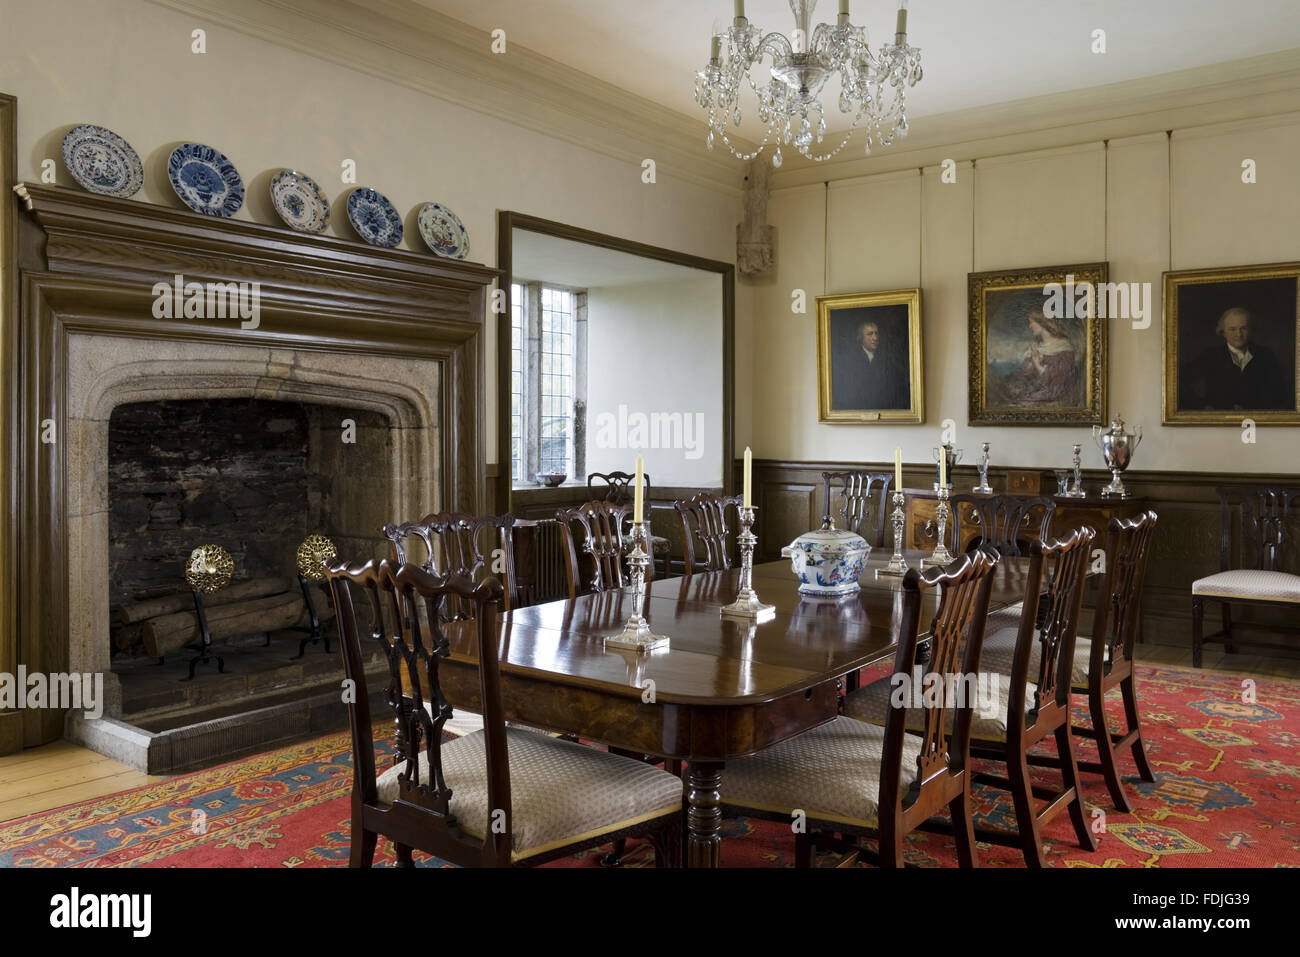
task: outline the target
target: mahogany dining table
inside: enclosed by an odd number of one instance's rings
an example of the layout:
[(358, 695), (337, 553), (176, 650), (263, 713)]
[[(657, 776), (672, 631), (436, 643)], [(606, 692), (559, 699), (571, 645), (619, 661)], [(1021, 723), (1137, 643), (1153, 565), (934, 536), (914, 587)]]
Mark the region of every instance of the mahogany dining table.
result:
[[(857, 594), (840, 600), (802, 596), (788, 561), (754, 565), (752, 582), (762, 601), (775, 606), (775, 618), (759, 625), (720, 616), (720, 607), (736, 599), (738, 568), (649, 583), (644, 613), (653, 631), (670, 637), (670, 647), (649, 655), (604, 648), (603, 637), (619, 632), (632, 611), (631, 589), (620, 589), (515, 609), (498, 615), (500, 685), (506, 719), (610, 746), (685, 761), (686, 866), (720, 866), (722, 807), (720, 788), (726, 762), (755, 753), (835, 718), (847, 676), (892, 657), (902, 614), (901, 580), (874, 577), (888, 556), (872, 555)], [(481, 713), (475, 628), (448, 628), (449, 655), (439, 666), (441, 688), (452, 706)], [(990, 597), (990, 611), (1022, 601), (1027, 559), (1002, 559), (996, 569)], [(921, 616), (923, 626), (934, 615), (936, 595)], [(922, 555), (907, 555), (914, 568)]]

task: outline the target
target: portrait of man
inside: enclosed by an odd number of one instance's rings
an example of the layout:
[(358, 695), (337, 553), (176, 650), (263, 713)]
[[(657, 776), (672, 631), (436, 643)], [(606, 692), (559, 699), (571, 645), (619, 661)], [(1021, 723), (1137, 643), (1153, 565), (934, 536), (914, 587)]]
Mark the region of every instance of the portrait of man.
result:
[(920, 421), (919, 290), (819, 298), (819, 370), (822, 421)]
[(1296, 377), (1298, 314), (1296, 271), (1284, 276), (1258, 274), (1283, 267), (1243, 267), (1231, 270), (1166, 273), (1166, 421), (1239, 423), (1242, 417), (1261, 418), (1266, 421), (1297, 413)]

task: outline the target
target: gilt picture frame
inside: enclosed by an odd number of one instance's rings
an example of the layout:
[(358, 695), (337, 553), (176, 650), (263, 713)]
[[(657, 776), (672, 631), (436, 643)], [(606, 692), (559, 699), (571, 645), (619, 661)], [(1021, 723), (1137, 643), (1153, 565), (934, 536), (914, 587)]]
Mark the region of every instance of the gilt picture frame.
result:
[(924, 422), (924, 400), (921, 289), (907, 289), (816, 297), (819, 422), (833, 424), (919, 424)]
[(1098, 292), (1108, 280), (1108, 262), (1088, 263), (968, 273), (969, 345), (968, 424), (973, 425), (1038, 425), (1045, 426), (1105, 424), (1107, 412), (1107, 329), (1098, 307)]
[(1246, 418), (1257, 424), (1300, 425), (1300, 261), (1259, 265), (1172, 271), (1164, 272), (1162, 305), (1163, 347), (1162, 418), (1165, 425), (1240, 427)]

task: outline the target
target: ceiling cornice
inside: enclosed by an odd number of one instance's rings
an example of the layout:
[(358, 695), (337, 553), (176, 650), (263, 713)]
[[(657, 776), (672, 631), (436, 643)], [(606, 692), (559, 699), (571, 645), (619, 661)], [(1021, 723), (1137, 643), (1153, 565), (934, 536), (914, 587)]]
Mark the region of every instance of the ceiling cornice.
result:
[(1300, 50), (1291, 50), (1128, 81), (911, 119), (909, 135), (890, 147), (877, 149), (872, 156), (814, 164), (792, 153), (781, 170), (772, 174), (772, 190), (937, 164), (947, 157), (959, 161), (1065, 145), (1286, 113), (1300, 109)]
[[(491, 35), (408, 0), (150, 0), (155, 3), (282, 46), (351, 68), (502, 120), (639, 166), (645, 157), (655, 159), (657, 172), (704, 186), (738, 193), (743, 189), (744, 165), (723, 152), (709, 152), (705, 146), (705, 124), (508, 41), (506, 54), (490, 53)], [(742, 140), (736, 146), (753, 149)]]

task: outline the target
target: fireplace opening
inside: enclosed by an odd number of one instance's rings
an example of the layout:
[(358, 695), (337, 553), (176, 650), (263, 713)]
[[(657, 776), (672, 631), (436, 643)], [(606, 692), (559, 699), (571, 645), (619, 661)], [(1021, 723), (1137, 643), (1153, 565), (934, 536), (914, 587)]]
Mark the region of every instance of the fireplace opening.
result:
[[(179, 708), (283, 690), (306, 679), (319, 681), (341, 669), (327, 586), (311, 585), (312, 600), (334, 652), (324, 655), (322, 642), (294, 660), (310, 619), (297, 574), (296, 553), (307, 535), (326, 535), (348, 561), (381, 555), (381, 525), (393, 519), (384, 465), (392, 460), (392, 425), (380, 412), (319, 404), (246, 398), (152, 401), (118, 405), (108, 423), (108, 572), (113, 671), (122, 678), (123, 714), (169, 714)], [(195, 681), (176, 687), (195, 651), (188, 649), (198, 633), (192, 594), (183, 572), (194, 548), (209, 544), (221, 545), (235, 562), (230, 585), (205, 599), (214, 648), (227, 651), (227, 674), (219, 674), (215, 663), (199, 665)]]

